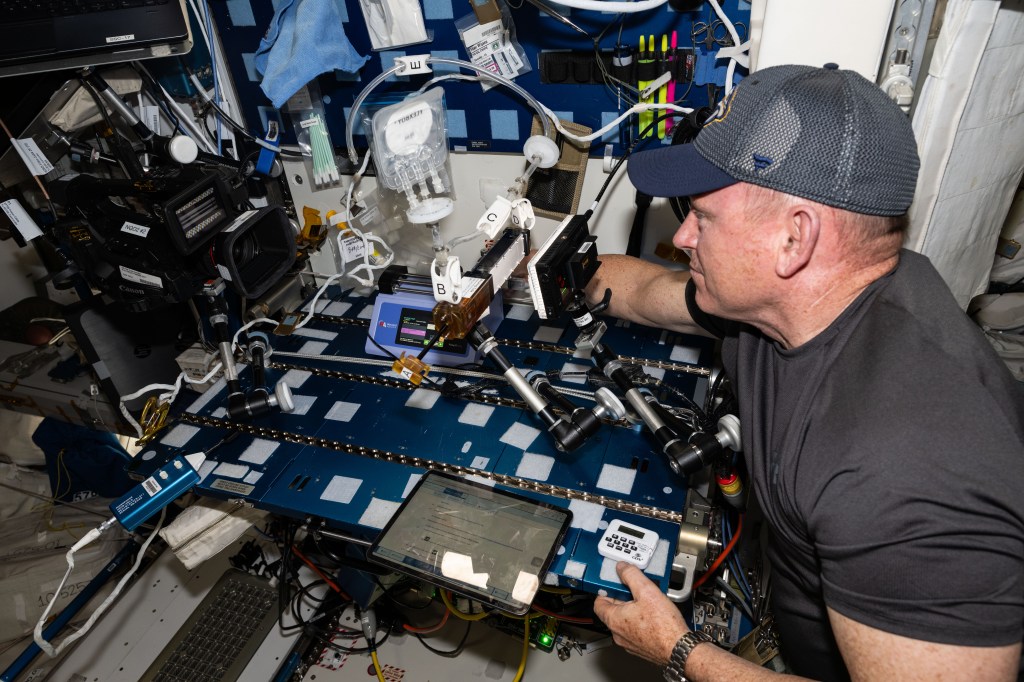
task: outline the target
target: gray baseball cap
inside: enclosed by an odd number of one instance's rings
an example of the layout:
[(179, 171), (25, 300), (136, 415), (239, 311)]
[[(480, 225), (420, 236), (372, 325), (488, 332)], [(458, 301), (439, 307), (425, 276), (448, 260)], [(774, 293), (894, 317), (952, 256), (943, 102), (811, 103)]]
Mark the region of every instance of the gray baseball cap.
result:
[(905, 214), (913, 199), (919, 163), (916, 143), (908, 117), (881, 89), (857, 73), (829, 64), (822, 68), (794, 65), (770, 67), (752, 74), (742, 80), (720, 104), (691, 144), (676, 145), (635, 153), (626, 165), (631, 182), (642, 192), (654, 196), (688, 196), (712, 191), (743, 181), (858, 213), (889, 216)]

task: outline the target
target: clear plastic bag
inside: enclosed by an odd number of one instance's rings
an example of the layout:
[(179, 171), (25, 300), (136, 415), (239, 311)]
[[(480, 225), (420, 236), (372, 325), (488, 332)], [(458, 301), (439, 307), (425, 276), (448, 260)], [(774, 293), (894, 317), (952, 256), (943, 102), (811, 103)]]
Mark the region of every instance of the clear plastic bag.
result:
[(396, 205), (398, 212), (403, 212), (407, 221), (414, 224), (432, 224), (450, 214), (454, 207), (454, 190), (451, 180), (443, 92), (440, 88), (434, 88), (396, 104), (385, 107), (375, 112), (366, 128), (370, 131), (374, 161), (377, 172), (377, 186), (382, 202)]
[(313, 179), (314, 186), (318, 189), (334, 186), (341, 180), (332, 142), (326, 123), (325, 112), (317, 83), (313, 80), (301, 89), (286, 102), (285, 109), (290, 116), (296, 136), (297, 143), (304, 155), (307, 166), (307, 172)]
[(426, 42), (432, 39), (425, 27), (423, 15), (418, 0), (358, 0), (369, 34), (373, 51), (400, 46)]
[[(501, 20), (480, 24), (475, 14), (468, 14), (456, 20), (455, 24), (464, 45), (470, 61), (479, 67), (510, 79), (532, 70), (526, 53), (516, 39), (516, 28), (510, 11), (507, 5), (499, 0), (498, 4), (501, 11)], [(481, 85), (485, 91), (494, 87), (495, 83), (484, 80)]]

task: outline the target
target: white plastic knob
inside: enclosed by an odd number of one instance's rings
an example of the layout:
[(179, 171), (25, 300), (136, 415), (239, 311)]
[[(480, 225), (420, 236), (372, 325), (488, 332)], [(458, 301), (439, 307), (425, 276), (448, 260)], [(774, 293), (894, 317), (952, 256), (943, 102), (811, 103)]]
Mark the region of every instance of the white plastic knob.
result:
[(536, 161), (540, 168), (549, 168), (553, 166), (557, 163), (560, 156), (560, 150), (557, 143), (544, 135), (535, 135), (528, 138), (524, 145), (524, 154), (528, 161)]
[(188, 137), (183, 135), (176, 135), (170, 139), (167, 145), (167, 149), (169, 154), (174, 161), (183, 164), (189, 164), (195, 161), (198, 156), (198, 147), (195, 141)]
[(283, 381), (279, 381), (275, 387), (275, 395), (282, 412), (289, 413), (294, 410), (295, 406), (291, 390), (288, 384)]

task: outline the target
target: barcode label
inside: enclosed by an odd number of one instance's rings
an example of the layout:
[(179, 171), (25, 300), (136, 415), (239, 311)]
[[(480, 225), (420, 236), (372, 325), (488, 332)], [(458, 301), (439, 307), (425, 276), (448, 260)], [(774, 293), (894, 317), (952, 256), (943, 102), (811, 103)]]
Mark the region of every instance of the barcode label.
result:
[(156, 495), (161, 489), (161, 487), (157, 481), (152, 476), (143, 481), (142, 485), (145, 491), (151, 496)]

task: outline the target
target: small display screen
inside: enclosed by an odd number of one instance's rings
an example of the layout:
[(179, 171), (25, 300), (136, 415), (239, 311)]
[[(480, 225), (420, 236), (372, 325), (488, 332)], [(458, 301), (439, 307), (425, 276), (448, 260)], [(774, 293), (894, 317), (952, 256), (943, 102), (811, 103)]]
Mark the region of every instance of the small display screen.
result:
[[(434, 338), (436, 330), (433, 320), (433, 311), (413, 308), (402, 308), (399, 320), (395, 343), (401, 345), (422, 348), (430, 343)], [(438, 340), (431, 349), (454, 354), (462, 354), (466, 352), (467, 344), (465, 339), (457, 340)]]
[(630, 535), (639, 539), (643, 539), (646, 534), (642, 531), (623, 525), (619, 525), (619, 531), (625, 534)]
[(420, 481), (369, 550), (368, 557), (374, 561), (506, 611), (521, 614), (527, 611), (572, 518), (569, 510), (470, 481), (430, 471)]

